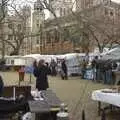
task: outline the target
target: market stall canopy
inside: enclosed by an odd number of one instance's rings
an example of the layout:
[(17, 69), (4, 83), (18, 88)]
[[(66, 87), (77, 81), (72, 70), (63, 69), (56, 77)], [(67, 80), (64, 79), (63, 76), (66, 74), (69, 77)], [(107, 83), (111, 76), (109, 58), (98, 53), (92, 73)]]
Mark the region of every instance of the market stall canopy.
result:
[(18, 66), (25, 65), (25, 60), (21, 57), (23, 56), (7, 56), (5, 57), (6, 63), (6, 65), (11, 66)]
[(118, 47), (113, 49), (112, 49), (109, 51), (105, 53), (103, 53), (101, 54), (102, 58), (102, 59), (106, 60), (110, 59), (115, 60), (120, 60), (120, 47)]
[(39, 54), (31, 54), (23, 56), (25, 58), (31, 58), (36, 59), (36, 60), (40, 58), (42, 56)]

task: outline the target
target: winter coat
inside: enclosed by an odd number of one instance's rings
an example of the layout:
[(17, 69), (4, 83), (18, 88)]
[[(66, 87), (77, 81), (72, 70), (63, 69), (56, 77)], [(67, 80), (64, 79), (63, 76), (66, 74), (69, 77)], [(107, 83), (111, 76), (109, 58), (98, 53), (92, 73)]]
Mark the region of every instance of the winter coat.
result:
[(42, 65), (42, 66), (34, 68), (34, 72), (33, 73), (36, 78), (36, 88), (39, 90), (45, 90), (49, 87), (48, 84), (48, 77), (47, 79), (48, 72), (48, 68), (46, 66)]
[(61, 66), (64, 73), (67, 73), (67, 66), (64, 61)]

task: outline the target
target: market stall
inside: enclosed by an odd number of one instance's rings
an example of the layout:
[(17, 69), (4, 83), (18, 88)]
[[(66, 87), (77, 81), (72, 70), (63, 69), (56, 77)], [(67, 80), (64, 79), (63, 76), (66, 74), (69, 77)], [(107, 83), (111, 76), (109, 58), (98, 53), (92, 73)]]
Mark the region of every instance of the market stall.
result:
[(80, 65), (81, 61), (85, 58), (85, 54), (83, 53), (69, 53), (71, 54), (66, 54), (57, 56), (57, 60), (60, 61), (61, 60), (62, 62), (62, 59), (65, 59), (67, 65), (68, 71), (68, 75), (80, 75), (81, 74), (81, 70)]
[(5, 57), (5, 65), (11, 69), (16, 70), (17, 70), (21, 67), (19, 66), (25, 66), (26, 62), (24, 58), (21, 56), (9, 56)]
[(105, 106), (103, 107), (102, 108), (101, 103), (106, 103), (113, 106), (120, 107), (120, 103), (119, 99), (120, 99), (119, 89), (99, 89), (101, 90), (96, 90), (92, 92), (92, 100), (99, 102), (98, 103), (98, 114), (100, 114), (102, 110), (104, 110), (106, 107)]

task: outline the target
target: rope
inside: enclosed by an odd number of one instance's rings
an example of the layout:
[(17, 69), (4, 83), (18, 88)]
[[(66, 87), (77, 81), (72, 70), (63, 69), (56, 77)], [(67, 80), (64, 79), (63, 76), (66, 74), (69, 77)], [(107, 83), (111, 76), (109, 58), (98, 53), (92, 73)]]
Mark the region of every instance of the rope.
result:
[[(90, 82), (86, 82), (82, 93), (78, 101), (73, 110), (73, 111), (72, 115), (76, 116), (74, 118), (74, 120), (78, 120), (79, 118), (79, 113), (78, 115), (79, 111), (81, 111), (82, 111), (85, 106), (85, 103), (83, 102), (85, 97), (85, 94), (87, 90), (89, 83)], [(81, 113), (81, 112), (80, 112), (80, 113)]]

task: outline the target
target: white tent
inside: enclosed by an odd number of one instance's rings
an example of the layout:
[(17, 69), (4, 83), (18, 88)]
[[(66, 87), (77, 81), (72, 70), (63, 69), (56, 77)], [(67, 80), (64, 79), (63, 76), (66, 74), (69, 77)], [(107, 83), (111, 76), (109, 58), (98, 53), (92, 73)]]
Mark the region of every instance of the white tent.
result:
[(5, 57), (6, 61), (6, 65), (11, 66), (18, 66), (25, 65), (25, 60), (21, 57), (23, 56), (7, 56)]
[(39, 54), (31, 54), (23, 56), (23, 59), (25, 59), (25, 62), (26, 66), (31, 66), (35, 60), (38, 61), (40, 60), (41, 55)]
[(105, 53), (100, 54), (102, 55), (102, 59), (108, 60), (107, 59), (119, 60), (120, 58), (120, 47), (119, 47), (112, 49), (109, 51)]
[[(53, 58), (55, 61), (59, 61), (57, 60), (62, 61), (60, 60), (65, 59), (66, 61), (66, 62), (68, 69), (68, 75), (75, 74), (80, 74), (81, 72), (81, 70), (80, 65), (82, 60), (85, 59), (85, 53), (67, 53), (69, 54), (57, 55), (47, 55), (33, 54), (27, 55), (22, 57), (25, 59), (26, 59), (26, 66), (31, 66), (35, 60), (38, 61), (41, 59), (46, 60), (44, 61), (50, 63)], [(90, 59), (95, 58), (93, 57), (97, 54), (90, 53), (89, 56)], [(62, 67), (61, 66), (60, 62), (58, 62), (58, 68)]]
[(54, 55), (41, 55), (40, 59), (42, 59), (46, 62), (50, 63), (53, 58), (56, 62), (56, 56)]
[(71, 74), (81, 74), (80, 64), (83, 59), (85, 56), (85, 54), (80, 53), (82, 54), (77, 53), (73, 53), (71, 54), (66, 54), (65, 57), (67, 62), (68, 68), (68, 72), (69, 76)]
[(40, 58), (42, 56), (39, 54), (31, 54), (23, 56), (25, 58), (31, 58), (36, 59), (36, 60)]
[(79, 54), (81, 53), (68, 53), (70, 54), (58, 55), (55, 57), (58, 59), (65, 59), (68, 69), (68, 75), (75, 74), (80, 74), (81, 72), (80, 67), (80, 63), (83, 59), (85, 56), (85, 54), (83, 53)]
[(54, 55), (48, 55), (34, 54), (28, 54), (30, 55), (26, 55), (22, 57), (26, 60), (26, 65), (32, 65), (35, 60), (38, 62), (38, 61), (42, 59), (46, 62), (50, 63), (52, 59), (56, 60), (56, 56)]

